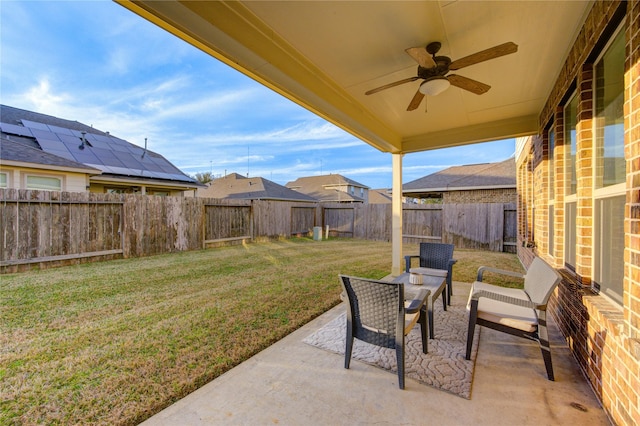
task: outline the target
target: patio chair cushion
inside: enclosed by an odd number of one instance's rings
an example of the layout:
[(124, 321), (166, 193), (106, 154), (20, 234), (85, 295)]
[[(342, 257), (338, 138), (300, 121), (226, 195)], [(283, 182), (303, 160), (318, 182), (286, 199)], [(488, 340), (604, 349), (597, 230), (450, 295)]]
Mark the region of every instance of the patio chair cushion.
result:
[[(538, 324), (537, 315), (534, 309), (510, 304), (486, 298), (480, 298), (478, 304), (478, 317), (487, 321), (500, 324), (527, 332), (532, 332), (536, 330)], [(471, 297), (475, 292), (483, 290), (525, 300), (530, 300), (524, 290), (501, 287), (477, 281), (472, 284), (466, 309), (470, 309)]]
[(412, 273), (416, 274), (429, 275), (434, 276), (445, 277), (448, 275), (448, 271), (446, 270), (422, 267), (413, 267), (415, 268), (410, 268), (409, 272)]

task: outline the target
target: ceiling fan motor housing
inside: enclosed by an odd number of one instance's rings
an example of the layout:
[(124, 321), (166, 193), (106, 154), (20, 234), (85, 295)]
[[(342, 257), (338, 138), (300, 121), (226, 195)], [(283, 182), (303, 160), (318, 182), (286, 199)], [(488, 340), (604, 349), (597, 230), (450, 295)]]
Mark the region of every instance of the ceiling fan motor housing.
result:
[(433, 58), (436, 63), (436, 66), (431, 68), (425, 68), (419, 65), (417, 73), (418, 77), (425, 79), (428, 79), (437, 76), (442, 76), (446, 75), (449, 71), (449, 66), (451, 63), (451, 58), (444, 56), (436, 56)]

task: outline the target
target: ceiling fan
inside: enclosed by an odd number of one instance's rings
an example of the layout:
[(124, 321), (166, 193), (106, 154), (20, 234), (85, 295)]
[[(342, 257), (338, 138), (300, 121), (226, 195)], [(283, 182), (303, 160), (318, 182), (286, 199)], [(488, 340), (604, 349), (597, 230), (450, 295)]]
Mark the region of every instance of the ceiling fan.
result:
[(491, 86), (466, 77), (454, 74), (446, 75), (451, 71), (456, 70), (485, 61), (516, 52), (518, 47), (515, 43), (509, 42), (478, 52), (454, 61), (445, 56), (435, 56), (441, 47), (441, 42), (431, 42), (425, 47), (413, 47), (405, 50), (418, 64), (417, 76), (408, 78), (384, 85), (366, 92), (365, 95), (370, 95), (386, 89), (421, 79), (423, 80), (408, 106), (407, 111), (415, 110), (420, 104), (425, 95), (434, 96), (442, 92), (452, 85), (479, 95), (487, 92)]

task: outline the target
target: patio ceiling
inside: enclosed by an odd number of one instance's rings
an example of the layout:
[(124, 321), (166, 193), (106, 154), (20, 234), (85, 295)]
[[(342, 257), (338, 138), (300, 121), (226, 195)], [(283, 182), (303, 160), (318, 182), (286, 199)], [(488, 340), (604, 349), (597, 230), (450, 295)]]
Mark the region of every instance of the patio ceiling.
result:
[[(384, 152), (406, 153), (533, 134), (538, 130), (538, 117), (593, 1), (376, 1), (233, 1), (228, 3), (197, 1), (137, 1), (115, 0), (120, 4), (276, 91)], [(455, 60), (510, 40), (519, 46), (516, 53), (466, 67), (454, 73), (491, 85), (491, 89), (483, 95), (477, 95), (453, 86), (435, 97), (427, 97), (416, 111), (405, 111), (421, 81), (403, 84), (366, 97), (365, 92), (379, 86), (416, 75), (417, 64), (404, 50), (409, 47), (424, 46), (433, 40), (443, 43), (439, 54)]]

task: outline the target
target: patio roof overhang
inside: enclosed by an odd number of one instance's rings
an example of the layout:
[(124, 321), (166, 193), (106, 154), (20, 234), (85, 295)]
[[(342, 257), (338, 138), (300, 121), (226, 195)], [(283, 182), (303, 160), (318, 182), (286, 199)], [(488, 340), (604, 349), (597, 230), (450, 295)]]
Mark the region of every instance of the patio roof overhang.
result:
[[(139, 1), (115, 0), (120, 4), (338, 126), (383, 152), (407, 153), (534, 134), (539, 128), (539, 115), (593, 1), (473, 1), (453, 0), (431, 1), (233, 1)], [(491, 89), (483, 95), (477, 95), (453, 86), (437, 96), (427, 98), (416, 111), (406, 112), (407, 107), (421, 81), (415, 81), (366, 96), (366, 90), (416, 75), (417, 64), (403, 49), (425, 45), (432, 41), (441, 41), (442, 47), (438, 53), (454, 60), (509, 41), (519, 45), (516, 53), (466, 67), (455, 73), (490, 85)]]

